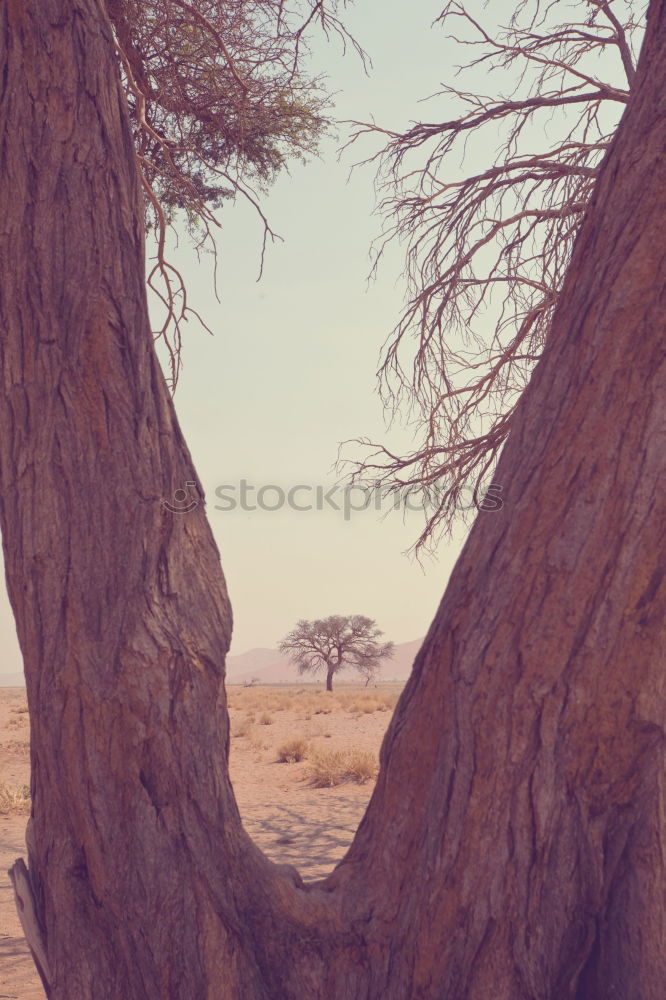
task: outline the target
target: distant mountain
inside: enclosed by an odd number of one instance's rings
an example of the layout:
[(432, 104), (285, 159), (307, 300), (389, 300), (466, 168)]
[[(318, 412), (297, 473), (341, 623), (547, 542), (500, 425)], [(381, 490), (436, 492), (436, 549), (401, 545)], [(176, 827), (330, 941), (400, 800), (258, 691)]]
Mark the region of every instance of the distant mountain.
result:
[[(250, 682), (255, 676), (261, 684), (293, 683), (309, 679), (314, 679), (313, 675), (299, 676), (298, 669), (275, 649), (258, 648), (239, 655), (232, 655), (227, 658), (227, 679), (230, 683), (241, 684)], [(418, 639), (396, 645), (393, 658), (382, 663), (379, 676), (382, 680), (405, 681), (411, 672), (414, 659), (422, 643), (423, 639)], [(350, 669), (341, 672), (340, 677), (349, 680), (358, 678), (358, 674)]]
[(293, 681), (297, 674), (295, 669), (288, 660), (275, 649), (261, 648), (256, 648), (242, 654), (228, 656), (226, 662), (226, 670), (227, 678), (239, 683), (249, 681), (255, 676), (259, 678), (262, 683), (278, 683), (282, 681)]
[(25, 679), (23, 673), (15, 673), (13, 674), (0, 674), (0, 687), (25, 687)]
[(394, 679), (401, 680), (407, 680), (411, 672), (414, 660), (423, 642), (423, 637), (400, 644), (396, 644), (393, 658), (382, 663), (381, 670), (381, 677), (386, 680)]

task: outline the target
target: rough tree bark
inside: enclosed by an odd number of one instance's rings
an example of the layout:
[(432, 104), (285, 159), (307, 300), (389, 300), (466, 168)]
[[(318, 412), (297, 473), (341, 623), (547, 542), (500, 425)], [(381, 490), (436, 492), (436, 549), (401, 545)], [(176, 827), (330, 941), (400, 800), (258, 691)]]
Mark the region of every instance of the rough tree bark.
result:
[(232, 617), (203, 502), (187, 515), (173, 515), (160, 504), (195, 474), (153, 351), (145, 303), (140, 194), (104, 7), (99, 0), (7, 0), (0, 11), (1, 105), (0, 275), (1, 365), (0, 509), (8, 585), (23, 651), (33, 735), (29, 871), (54, 1000), (210, 999), (359, 1000), (662, 1000), (666, 971), (664, 752), (666, 371), (664, 341), (666, 269), (666, 0), (653, 0), (634, 94), (604, 167), (579, 240), (551, 338), (526, 394), (495, 478), (504, 486), (505, 509), (478, 517), (387, 733), (377, 788), (348, 855), (328, 879), (306, 888), (295, 873), (270, 864), (244, 834), (228, 777), (228, 722), (222, 676)]

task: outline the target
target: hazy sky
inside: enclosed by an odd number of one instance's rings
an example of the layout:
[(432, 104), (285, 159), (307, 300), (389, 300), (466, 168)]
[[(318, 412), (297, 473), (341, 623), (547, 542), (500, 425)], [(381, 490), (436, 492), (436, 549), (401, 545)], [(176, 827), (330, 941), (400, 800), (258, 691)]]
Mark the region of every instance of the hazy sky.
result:
[[(234, 610), (233, 652), (275, 644), (297, 619), (358, 612), (375, 618), (390, 638), (402, 642), (426, 633), (460, 545), (441, 545), (437, 560), (423, 568), (404, 553), (419, 533), (420, 514), (391, 513), (383, 519), (375, 510), (358, 511), (345, 520), (344, 510), (218, 510), (231, 505), (215, 496), (217, 486), (233, 486), (223, 494), (238, 499), (241, 479), (256, 488), (248, 507), (262, 486), (311, 487), (294, 494), (299, 506), (316, 505), (316, 487), (335, 484), (334, 464), (340, 441), (362, 434), (385, 438), (384, 414), (376, 392), (375, 372), (381, 345), (397, 319), (404, 294), (399, 251), (391, 257), (375, 282), (367, 284), (370, 244), (378, 232), (372, 168), (348, 174), (354, 159), (377, 148), (373, 143), (336, 159), (340, 141), (327, 143), (320, 160), (297, 166), (274, 187), (264, 204), (272, 226), (285, 240), (269, 248), (263, 280), (257, 283), (260, 229), (250, 210), (222, 210), (219, 306), (211, 294), (208, 268), (197, 269), (185, 252), (180, 258), (214, 337), (194, 329), (184, 351), (184, 369), (176, 394), (176, 407), (207, 497), (208, 513), (220, 550)], [(400, 128), (424, 112), (417, 101), (437, 89), (449, 70), (441, 31), (429, 27), (439, 7), (431, 2), (411, 5), (363, 0), (348, 12), (348, 25), (373, 58), (369, 77), (353, 52), (342, 58), (338, 43), (317, 44), (313, 65), (328, 73), (339, 118), (374, 119)], [(281, 494), (268, 488), (261, 496), (265, 506), (277, 505)]]
[[(285, 241), (269, 247), (263, 279), (257, 283), (261, 229), (251, 211), (239, 204), (221, 210), (219, 304), (213, 296), (209, 260), (198, 262), (183, 240), (177, 259), (186, 277), (191, 299), (215, 334), (212, 338), (191, 322), (184, 345), (184, 368), (174, 402), (207, 496), (208, 513), (220, 550), (233, 606), (235, 623), (232, 653), (258, 646), (274, 646), (297, 619), (358, 612), (375, 618), (390, 640), (405, 641), (424, 635), (436, 609), (464, 534), (462, 526), (456, 543), (441, 543), (437, 559), (422, 567), (404, 553), (419, 533), (420, 516), (361, 511), (346, 519), (343, 511), (218, 510), (217, 487), (233, 487), (237, 498), (242, 479), (252, 488), (310, 486), (294, 495), (301, 507), (316, 499), (316, 487), (334, 485), (333, 467), (340, 441), (362, 434), (387, 439), (374, 375), (381, 346), (397, 319), (404, 294), (398, 250), (390, 255), (377, 280), (368, 285), (369, 247), (380, 226), (374, 215), (373, 169), (361, 169), (348, 178), (351, 162), (378, 149), (374, 141), (337, 159), (338, 140), (324, 145), (321, 160), (296, 166), (279, 181), (262, 204), (273, 227)], [(339, 118), (373, 119), (390, 127), (403, 128), (412, 119), (446, 116), (445, 102), (417, 103), (453, 76), (453, 65), (464, 57), (431, 23), (441, 5), (362, 0), (347, 12), (347, 24), (374, 60), (368, 77), (353, 52), (342, 58), (338, 41), (316, 44), (312, 68), (328, 74)], [(5, 640), (0, 674), (21, 669), (11, 611), (3, 598), (0, 614)], [(280, 495), (273, 489), (262, 494), (265, 507), (276, 504)]]

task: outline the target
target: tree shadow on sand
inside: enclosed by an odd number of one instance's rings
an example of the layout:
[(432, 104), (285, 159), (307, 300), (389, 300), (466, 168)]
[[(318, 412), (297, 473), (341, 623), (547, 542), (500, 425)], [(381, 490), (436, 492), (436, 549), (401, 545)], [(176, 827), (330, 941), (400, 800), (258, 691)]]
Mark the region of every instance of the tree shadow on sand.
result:
[(276, 804), (257, 806), (244, 810), (243, 821), (246, 829), (255, 842), (273, 862), (295, 866), (305, 882), (324, 878), (343, 857), (353, 838), (368, 803), (356, 796), (343, 794), (336, 787), (335, 796), (326, 801), (327, 789), (321, 789), (316, 793), (304, 796), (302, 809)]

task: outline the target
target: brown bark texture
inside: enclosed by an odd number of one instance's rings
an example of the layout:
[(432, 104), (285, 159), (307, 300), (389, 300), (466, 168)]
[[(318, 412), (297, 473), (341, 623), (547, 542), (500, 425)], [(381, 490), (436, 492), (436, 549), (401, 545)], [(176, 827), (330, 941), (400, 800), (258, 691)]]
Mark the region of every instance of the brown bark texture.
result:
[(0, 9), (0, 330), (0, 510), (7, 580), (24, 657), (32, 730), (32, 815), (29, 826), (29, 876), (53, 1000), (643, 1000), (663, 1000), (666, 969), (664, 742), (666, 439), (666, 0), (652, 0), (635, 91), (605, 163), (583, 227), (547, 347), (526, 392), (495, 478), (503, 487), (504, 509), (478, 516), (386, 735), (376, 791), (347, 856), (328, 879), (305, 887), (295, 870), (272, 865), (244, 833), (228, 776), (228, 723), (223, 678), (232, 618), (217, 550), (205, 517), (203, 494), (190, 514), (173, 514), (161, 502), (196, 476), (154, 353), (146, 306), (141, 195), (108, 22), (100, 0), (6, 0)]

